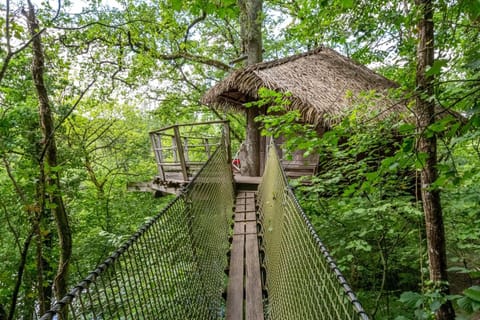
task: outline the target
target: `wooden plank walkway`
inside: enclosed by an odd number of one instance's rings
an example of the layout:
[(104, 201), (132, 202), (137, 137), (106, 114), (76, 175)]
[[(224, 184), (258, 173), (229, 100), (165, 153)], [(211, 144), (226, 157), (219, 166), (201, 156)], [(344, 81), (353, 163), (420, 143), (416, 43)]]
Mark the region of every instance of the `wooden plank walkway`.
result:
[(255, 192), (251, 191), (241, 191), (237, 194), (234, 221), (234, 229), (230, 260), (229, 277), (229, 282), (227, 290), (227, 301), (226, 320), (264, 320), (263, 311), (262, 290), (260, 270), (259, 251), (257, 235), (257, 223), (255, 201)]

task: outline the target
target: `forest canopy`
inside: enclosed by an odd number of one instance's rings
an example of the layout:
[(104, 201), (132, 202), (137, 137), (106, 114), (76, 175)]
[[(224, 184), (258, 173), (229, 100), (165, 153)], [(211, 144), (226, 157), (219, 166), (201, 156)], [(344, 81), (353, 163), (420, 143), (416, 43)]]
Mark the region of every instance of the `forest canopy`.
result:
[[(148, 181), (157, 173), (147, 134), (151, 130), (177, 123), (229, 119), (237, 147), (247, 134), (244, 114), (204, 106), (200, 101), (205, 92), (230, 72), (245, 66), (248, 61), (248, 31), (244, 3), (259, 5), (255, 22), (261, 29), (261, 48), (256, 57), (268, 61), (302, 53), (324, 45), (398, 83), (401, 94), (409, 93), (405, 112), (416, 121), (371, 120), (372, 116), (358, 105), (321, 138), (310, 127), (298, 124), (296, 116), (263, 115), (254, 122), (265, 135), (282, 134), (289, 138), (285, 148), (297, 148), (320, 155), (321, 169), (308, 186), (298, 182), (296, 193), (320, 236), (331, 250), (373, 319), (452, 319), (454, 308), (458, 317), (467, 318), (480, 311), (480, 4), (479, 0), (428, 0), (408, 1), (318, 0), (310, 1), (258, 0), (181, 0), (57, 1), (7, 0), (0, 3), (0, 249), (0, 319), (35, 319), (66, 293), (68, 289), (164, 206), (167, 200), (125, 190), (128, 182)], [(431, 257), (430, 224), (424, 199), (434, 195), (437, 217), (441, 216), (445, 257), (437, 278)], [(281, 100), (268, 91), (262, 99), (282, 109)], [(462, 117), (435, 117), (437, 108), (453, 111)], [(448, 284), (441, 280), (448, 274)]]

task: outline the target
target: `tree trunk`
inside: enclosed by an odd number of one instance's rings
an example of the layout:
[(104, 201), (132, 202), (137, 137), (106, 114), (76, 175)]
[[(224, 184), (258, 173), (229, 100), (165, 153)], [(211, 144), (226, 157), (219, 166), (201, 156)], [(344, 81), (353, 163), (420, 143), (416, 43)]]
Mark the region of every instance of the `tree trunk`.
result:
[(18, 296), (19, 295), (25, 268), (27, 263), (27, 259), (29, 247), (34, 234), (33, 229), (28, 235), (24, 243), (22, 251), (21, 250), (20, 260), (17, 272), (17, 278), (12, 295), (8, 318), (2, 317), (1, 313), (1, 304), (0, 307), (0, 320), (6, 319), (10, 320), (14, 319)]
[(46, 197), (46, 207), (50, 209), (55, 220), (59, 242), (60, 252), (57, 272), (54, 281), (55, 294), (57, 299), (61, 299), (67, 292), (67, 288), (68, 271), (72, 250), (72, 241), (68, 218), (61, 195), (60, 180), (57, 165), (57, 149), (55, 140), (54, 123), (49, 99), (44, 80), (44, 53), (40, 34), (38, 34), (39, 27), (34, 8), (30, 0), (28, 0), (28, 6), (29, 10), (27, 16), (29, 32), (32, 36), (33, 57), (32, 58), (32, 75), (39, 103), (39, 109), (40, 123), (42, 134), (42, 144), (44, 149), (40, 158), (40, 162), (45, 164), (45, 181), (47, 190), (44, 190)]
[(257, 107), (251, 107), (246, 110), (247, 129), (246, 134), (246, 157), (245, 161), (241, 165), (241, 174), (248, 176), (260, 176), (260, 145), (259, 141), (260, 137), (258, 124), (253, 120), (259, 115)]
[[(262, 61), (262, 34), (261, 30), (262, 24), (262, 0), (238, 0), (238, 4), (240, 9), (240, 18), (242, 45), (242, 50), (247, 56), (247, 65), (251, 65)], [(251, 107), (246, 110), (247, 133), (246, 131), (246, 158), (242, 166), (242, 175), (253, 176), (260, 176), (260, 161), (260, 140), (261, 138), (259, 124), (253, 120), (259, 115), (259, 109), (255, 107)]]
[[(443, 294), (449, 294), (447, 271), (445, 236), (439, 190), (431, 187), (438, 177), (436, 168), (437, 162), (437, 143), (435, 134), (427, 134), (427, 129), (435, 120), (435, 102), (431, 98), (434, 94), (433, 86), (434, 76), (426, 74), (427, 69), (433, 65), (434, 59), (434, 39), (433, 6), (431, 0), (417, 0), (417, 4), (420, 8), (422, 15), (419, 25), (419, 39), (417, 55), (417, 68), (416, 72), (417, 92), (416, 104), (417, 120), (417, 128), (419, 135), (418, 152), (426, 155), (426, 159), (421, 172), (421, 188), (422, 200), (425, 218), (430, 278), (435, 288), (440, 288)], [(447, 301), (436, 313), (436, 319), (453, 320), (455, 315), (451, 302)]]

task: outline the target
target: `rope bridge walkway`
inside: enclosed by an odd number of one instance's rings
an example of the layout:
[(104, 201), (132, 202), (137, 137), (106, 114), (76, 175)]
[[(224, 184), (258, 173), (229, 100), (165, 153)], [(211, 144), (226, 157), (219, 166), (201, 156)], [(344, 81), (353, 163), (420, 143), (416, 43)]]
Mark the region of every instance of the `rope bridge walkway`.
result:
[(262, 241), (261, 249), (264, 253), (263, 263), (266, 273), (265, 285), (268, 295), (268, 301), (265, 307), (265, 315), (269, 319), (368, 319), (367, 315), (339, 269), (316, 233), (309, 220), (299, 205), (292, 191), (289, 187), (274, 146), (269, 151), (266, 169), (259, 188), (258, 195), (259, 218), (262, 227), (260, 233)]
[(235, 207), (235, 193), (227, 142), (223, 142), (182, 192), (165, 208), (59, 301), (40, 320), (60, 319), (316, 319), (368, 319), (367, 315), (312, 227), (289, 188), (277, 157), (275, 148), (271, 146), (266, 170), (257, 192), (239, 191)]

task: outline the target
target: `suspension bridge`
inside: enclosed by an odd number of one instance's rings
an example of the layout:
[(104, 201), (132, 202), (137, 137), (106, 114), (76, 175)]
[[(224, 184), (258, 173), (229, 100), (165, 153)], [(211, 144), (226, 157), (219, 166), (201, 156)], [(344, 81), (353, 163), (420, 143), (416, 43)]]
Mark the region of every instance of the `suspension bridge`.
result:
[[(174, 187), (178, 195), (155, 217), (143, 226), (126, 242), (71, 290), (64, 298), (54, 304), (40, 320), (93, 319), (220, 319), (234, 320), (287, 319), (370, 319), (301, 208), (287, 182), (276, 148), (273, 143), (269, 148), (265, 171), (258, 187), (234, 182), (227, 125), (223, 137), (218, 142), (202, 144), (209, 157), (193, 175), (189, 172), (190, 166), (184, 152), (186, 140), (179, 139), (177, 126), (173, 135), (166, 134), (173, 142), (165, 148), (175, 153), (181, 178)], [(165, 157), (156, 153), (157, 164), (173, 167), (172, 163), (165, 162)], [(153, 138), (154, 151), (158, 151), (159, 139)], [(158, 169), (165, 183), (166, 173), (163, 167)], [(173, 187), (157, 181), (157, 188)]]

